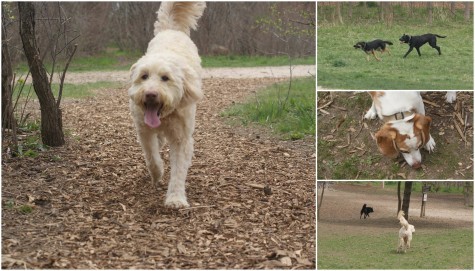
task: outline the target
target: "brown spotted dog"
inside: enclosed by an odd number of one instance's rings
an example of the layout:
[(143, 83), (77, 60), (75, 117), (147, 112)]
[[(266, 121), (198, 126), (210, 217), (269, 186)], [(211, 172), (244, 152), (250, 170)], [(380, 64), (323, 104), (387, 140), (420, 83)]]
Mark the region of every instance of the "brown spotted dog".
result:
[(424, 104), (419, 92), (413, 91), (370, 91), (373, 102), (371, 107), (365, 115), (365, 119), (373, 119), (377, 116), (384, 121), (384, 125), (380, 129), (375, 135), (375, 139), (379, 149), (382, 154), (390, 158), (397, 158), (401, 152), (405, 160), (410, 166), (416, 169), (421, 167), (421, 157), (420, 148), (423, 147), (431, 153), (435, 147), (435, 142), (430, 134), (430, 127), (432, 119), (428, 116), (425, 116)]

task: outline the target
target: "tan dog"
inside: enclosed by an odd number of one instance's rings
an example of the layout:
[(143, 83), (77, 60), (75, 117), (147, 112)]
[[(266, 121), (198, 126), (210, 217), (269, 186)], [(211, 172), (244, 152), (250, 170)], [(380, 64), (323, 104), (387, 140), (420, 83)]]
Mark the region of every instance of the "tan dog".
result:
[(412, 239), (412, 233), (416, 231), (415, 230), (414, 226), (408, 223), (404, 216), (404, 211), (400, 210), (398, 214), (398, 218), (401, 226), (401, 228), (399, 231), (399, 241), (397, 251), (398, 253), (402, 251), (405, 253), (408, 248), (410, 248), (411, 243)]
[(193, 153), (193, 140), (192, 136), (195, 124), (196, 103), (203, 97), (201, 77), (202, 69), (197, 47), (189, 37), (190, 28), (194, 29), (206, 6), (205, 2), (163, 2), (160, 7), (155, 25), (155, 37), (150, 41), (146, 54), (131, 67), (131, 77), (132, 85), (128, 91), (130, 99), (130, 110), (144, 154), (147, 166), (153, 183), (157, 184), (162, 179), (164, 171), (163, 163), (159, 152), (167, 140), (170, 146), (170, 157), (171, 169), (165, 205), (170, 207), (177, 208), (189, 206), (185, 192), (185, 182), (188, 169), (191, 164)]

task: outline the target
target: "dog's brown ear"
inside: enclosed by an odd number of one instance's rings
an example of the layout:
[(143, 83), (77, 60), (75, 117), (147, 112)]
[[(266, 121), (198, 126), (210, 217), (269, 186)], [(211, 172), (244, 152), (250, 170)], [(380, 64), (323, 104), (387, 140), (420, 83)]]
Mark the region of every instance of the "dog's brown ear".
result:
[(394, 129), (390, 128), (384, 128), (380, 130), (375, 134), (377, 144), (380, 151), (383, 155), (388, 157), (391, 158), (395, 158), (399, 155), (399, 151), (396, 148), (396, 141), (397, 133)]
[(430, 138), (430, 125), (432, 120), (431, 117), (422, 115), (416, 114), (414, 118), (414, 133), (417, 135), (421, 134), (423, 144), (426, 144)]

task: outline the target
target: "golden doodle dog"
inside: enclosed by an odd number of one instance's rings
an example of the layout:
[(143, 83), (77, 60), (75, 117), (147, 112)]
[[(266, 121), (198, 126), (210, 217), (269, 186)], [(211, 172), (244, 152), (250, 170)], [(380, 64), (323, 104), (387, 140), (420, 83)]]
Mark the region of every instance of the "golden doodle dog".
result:
[(202, 15), (206, 6), (205, 2), (163, 2), (157, 14), (157, 20), (154, 25), (154, 31), (155, 37), (150, 41), (146, 54), (137, 61), (131, 68), (131, 86), (128, 91), (130, 99), (130, 110), (153, 184), (155, 185), (163, 179), (164, 167), (160, 152), (164, 144), (168, 141), (170, 150), (170, 178), (165, 202), (166, 206), (174, 208), (188, 207), (185, 189), (185, 184), (188, 168), (190, 167), (193, 154), (193, 134), (195, 123), (196, 103), (203, 97), (201, 60), (196, 46), (190, 38), (190, 29), (196, 29), (198, 20)]
[(405, 215), (404, 211), (400, 210), (398, 214), (398, 217), (401, 227), (399, 231), (398, 245), (397, 249), (397, 253), (404, 251), (405, 254), (408, 248), (410, 248), (413, 234), (415, 231), (415, 227), (412, 225), (408, 223), (404, 216)]

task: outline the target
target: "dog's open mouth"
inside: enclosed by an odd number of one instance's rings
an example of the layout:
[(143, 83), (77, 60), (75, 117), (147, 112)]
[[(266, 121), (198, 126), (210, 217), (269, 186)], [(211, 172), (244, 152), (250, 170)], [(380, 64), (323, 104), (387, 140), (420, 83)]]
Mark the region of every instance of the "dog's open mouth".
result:
[(160, 126), (161, 122), (160, 118), (160, 114), (163, 107), (163, 103), (152, 103), (154, 104), (148, 103), (144, 103), (145, 107), (144, 120), (145, 124), (152, 128), (156, 128)]

